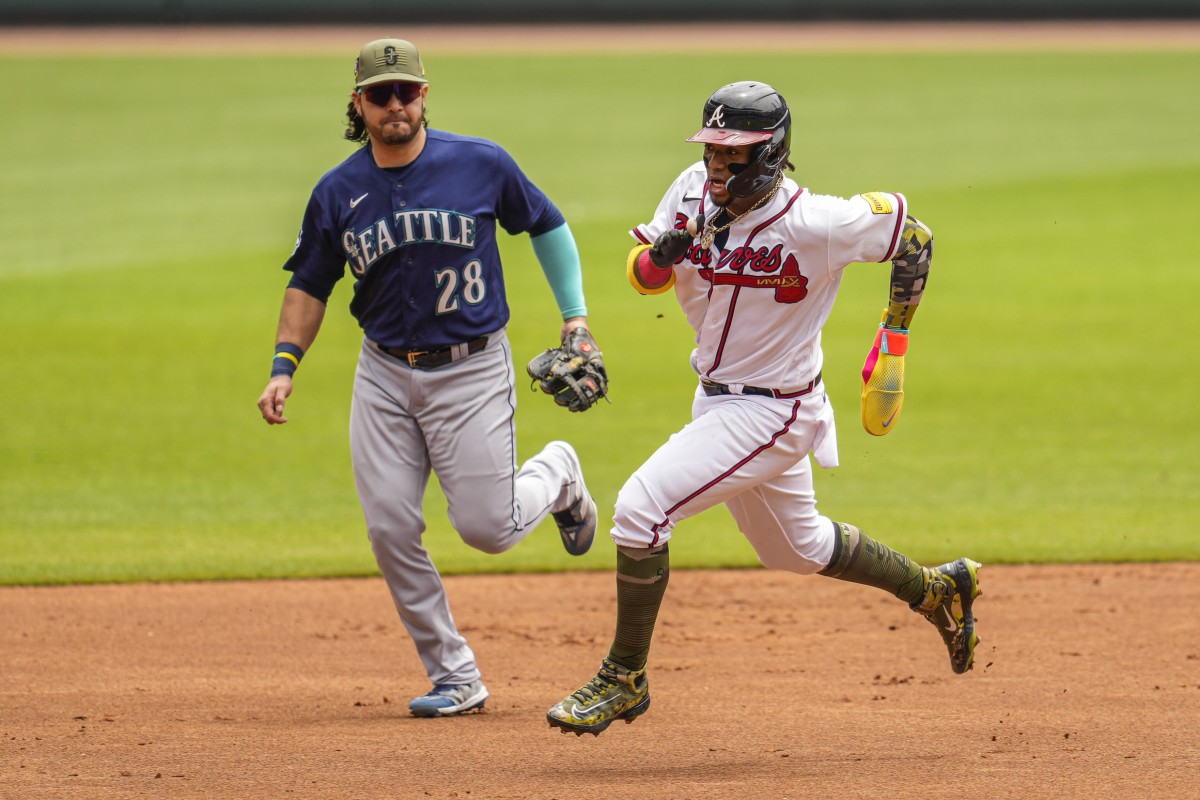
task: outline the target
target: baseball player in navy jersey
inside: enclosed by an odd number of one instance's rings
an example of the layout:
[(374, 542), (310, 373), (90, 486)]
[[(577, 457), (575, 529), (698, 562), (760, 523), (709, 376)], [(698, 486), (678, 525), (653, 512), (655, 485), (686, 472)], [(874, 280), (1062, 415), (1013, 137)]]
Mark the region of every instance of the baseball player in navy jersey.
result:
[(402, 620), (412, 639), (434, 688), (409, 704), (414, 716), (450, 716), (482, 708), (488, 695), (474, 654), (455, 625), (439, 575), (423, 544), (422, 501), (431, 470), (437, 473), (451, 523), (466, 544), (492, 554), (511, 549), (549, 515), (556, 521), (566, 551), (577, 556), (590, 549), (596, 525), (596, 506), (586, 488), (577, 454), (567, 442), (552, 442), (518, 469), (514, 428), (516, 374), (505, 329), (510, 317), (497, 243), (498, 230), (529, 236), (563, 318), (560, 337), (587, 324), (579, 254), (563, 215), (497, 143), (427, 128), (425, 112), (429, 86), (416, 46), (402, 39), (379, 39), (364, 46), (355, 64), (355, 88), (348, 105), (346, 137), (362, 147), (319, 180), (307, 205), (295, 250), (283, 267), (292, 274), (283, 300), (271, 377), (257, 404), (268, 424), (286, 424), (285, 405), (293, 390), (293, 375), (318, 333), (330, 294), (348, 266), (355, 282), (350, 310), (365, 332), (355, 377), (350, 426), (353, 469), (372, 547)]
[(617, 546), (617, 617), (615, 639), (596, 676), (548, 710), (549, 723), (567, 732), (598, 734), (617, 719), (630, 722), (648, 709), (650, 698), (646, 669), (653, 629), (669, 578), (668, 543), (676, 523), (723, 502), (765, 567), (877, 586), (893, 594), (938, 627), (956, 673), (971, 668), (977, 643), (971, 604), (979, 592), (979, 563), (964, 558), (933, 568), (924, 567), (849, 524), (818, 513), (809, 454), (826, 469), (838, 464), (834, 416), (822, 379), (821, 330), (830, 313), (845, 266), (855, 262), (889, 262), (891, 282), (887, 308), (863, 369), (862, 418), (867, 431), (880, 436), (895, 427), (902, 401), (903, 361), (911, 320), (922, 297), (932, 253), (931, 231), (910, 214), (904, 195), (874, 191), (849, 199), (812, 194), (788, 178), (791, 119), (785, 99), (767, 84), (740, 81), (715, 91), (704, 105), (701, 130), (688, 140), (703, 144), (703, 159), (684, 170), (665, 194), (652, 220), (632, 230), (638, 242), (627, 262), (628, 277), (639, 293), (650, 294), (672, 289), (696, 336), (690, 363), (698, 376), (691, 421), (650, 456), (618, 493), (611, 535)]

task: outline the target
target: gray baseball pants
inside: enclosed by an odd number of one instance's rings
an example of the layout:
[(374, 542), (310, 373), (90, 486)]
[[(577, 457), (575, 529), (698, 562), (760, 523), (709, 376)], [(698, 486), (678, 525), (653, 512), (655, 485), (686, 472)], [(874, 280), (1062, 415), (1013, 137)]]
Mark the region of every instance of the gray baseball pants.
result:
[(544, 450), (517, 469), (515, 433), (515, 374), (509, 342), (503, 329), (490, 336), (485, 349), (436, 370), (416, 370), (364, 340), (355, 377), (350, 424), (350, 439), (354, 474), (372, 548), (400, 615), (433, 684), (464, 684), (481, 678), (474, 654), (456, 627), (440, 576), (421, 540), (426, 527), (421, 505), (432, 469), (446, 497), (449, 521), (465, 543), (487, 553), (500, 553), (516, 545), (551, 512), (563, 509), (569, 488), (577, 476), (564, 454), (556, 448)]

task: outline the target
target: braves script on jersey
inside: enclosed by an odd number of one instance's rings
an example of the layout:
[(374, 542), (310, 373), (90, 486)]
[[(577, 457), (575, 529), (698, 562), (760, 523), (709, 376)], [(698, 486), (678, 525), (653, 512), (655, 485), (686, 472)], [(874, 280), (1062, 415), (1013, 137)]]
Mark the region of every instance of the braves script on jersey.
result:
[[(675, 270), (677, 298), (697, 336), (692, 365), (702, 377), (718, 382), (790, 390), (808, 386), (822, 368), (821, 330), (831, 312), (844, 267), (851, 262), (884, 262), (896, 256), (908, 204), (901, 194), (872, 192), (849, 199), (811, 194), (786, 177), (771, 202), (722, 232), (707, 251), (696, 240)], [(651, 221), (632, 230), (634, 237), (649, 245), (665, 230), (685, 228), (687, 220), (702, 212), (707, 219), (717, 212), (708, 197), (705, 166), (700, 161), (683, 172), (668, 190)]]
[(509, 314), (496, 239), (497, 221), (509, 234), (528, 233), (535, 236), (564, 224), (564, 218), (551, 201), (524, 175), (509, 154), (493, 142), (428, 129), (425, 149), (412, 165), (391, 169), (377, 167), (368, 148), (360, 149), (318, 181), (309, 202), (295, 251), (284, 267), (294, 273), (291, 285), (326, 300), (348, 264), (357, 282), (350, 309), (370, 339), (386, 347), (435, 347), (468, 341), (506, 326)]

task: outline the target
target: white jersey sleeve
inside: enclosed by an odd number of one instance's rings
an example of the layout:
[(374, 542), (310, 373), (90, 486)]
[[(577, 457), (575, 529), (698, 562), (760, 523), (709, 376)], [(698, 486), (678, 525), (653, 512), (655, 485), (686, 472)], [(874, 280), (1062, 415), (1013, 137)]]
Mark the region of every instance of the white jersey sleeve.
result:
[(698, 207), (702, 196), (705, 179), (705, 172), (703, 162), (697, 162), (683, 171), (670, 186), (660, 202), (651, 221), (637, 226), (630, 232), (637, 240), (645, 244), (653, 244), (659, 235), (667, 231), (675, 229), (686, 223), (687, 217), (683, 210)]
[(829, 204), (829, 266), (834, 270), (854, 262), (883, 262), (893, 258), (900, 245), (900, 237), (907, 212), (907, 201), (901, 193), (868, 192), (847, 200), (837, 199)]
[[(637, 226), (631, 231), (632, 237), (645, 244), (652, 244), (664, 232), (683, 227), (687, 220), (695, 216), (699, 211), (706, 181), (706, 172), (703, 162), (696, 162), (681, 173), (667, 190), (659, 204), (651, 221)], [(675, 266), (675, 297), (693, 330), (700, 331), (707, 309), (707, 282), (701, 278), (695, 264), (686, 259), (683, 264)]]

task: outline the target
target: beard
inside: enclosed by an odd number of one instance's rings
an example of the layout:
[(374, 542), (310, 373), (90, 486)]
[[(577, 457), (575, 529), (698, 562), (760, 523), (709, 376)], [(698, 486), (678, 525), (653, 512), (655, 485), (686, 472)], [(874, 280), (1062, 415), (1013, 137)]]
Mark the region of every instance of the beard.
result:
[[(383, 145), (394, 146), (404, 145), (414, 140), (425, 123), (425, 111), (423, 107), (420, 116), (414, 125), (410, 119), (404, 112), (390, 120), (385, 120), (380, 126), (378, 131), (371, 131), (372, 135)], [(398, 121), (407, 123), (407, 126), (394, 127), (390, 124)]]

